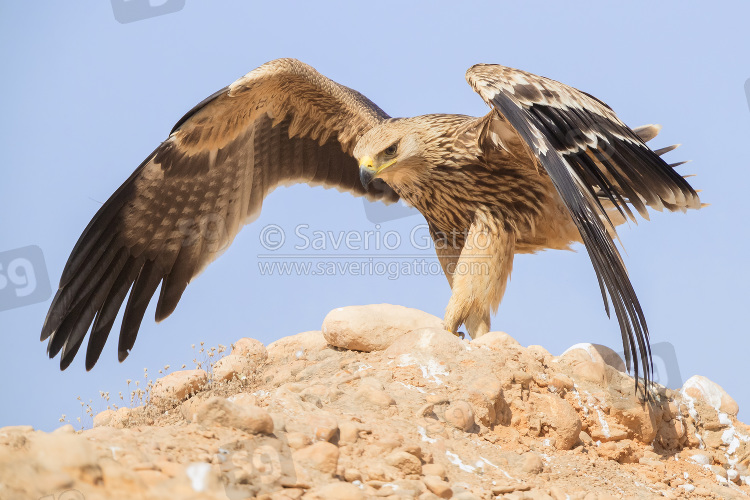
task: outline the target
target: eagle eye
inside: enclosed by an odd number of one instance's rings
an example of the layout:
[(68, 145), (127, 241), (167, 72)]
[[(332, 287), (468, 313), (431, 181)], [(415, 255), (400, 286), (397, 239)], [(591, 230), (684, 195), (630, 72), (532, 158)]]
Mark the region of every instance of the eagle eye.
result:
[(397, 152), (397, 148), (398, 144), (394, 143), (385, 149), (384, 152), (385, 155), (390, 157), (395, 156)]

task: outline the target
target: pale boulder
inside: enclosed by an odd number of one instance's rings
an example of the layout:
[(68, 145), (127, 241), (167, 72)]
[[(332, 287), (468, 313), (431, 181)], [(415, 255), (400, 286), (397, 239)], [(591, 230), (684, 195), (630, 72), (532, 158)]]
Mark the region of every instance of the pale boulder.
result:
[(734, 399), (726, 393), (724, 389), (714, 382), (703, 376), (696, 375), (687, 380), (680, 391), (684, 395), (694, 399), (703, 400), (716, 410), (734, 416), (738, 415), (739, 410), (738, 405)]
[(352, 306), (335, 309), (329, 313), (323, 321), (322, 330), (323, 335), (329, 344), (338, 347), (347, 349), (367, 352), (385, 350), (398, 338), (417, 329), (429, 327), (439, 329), (443, 328), (441, 319), (425, 312), (397, 305), (383, 304)]

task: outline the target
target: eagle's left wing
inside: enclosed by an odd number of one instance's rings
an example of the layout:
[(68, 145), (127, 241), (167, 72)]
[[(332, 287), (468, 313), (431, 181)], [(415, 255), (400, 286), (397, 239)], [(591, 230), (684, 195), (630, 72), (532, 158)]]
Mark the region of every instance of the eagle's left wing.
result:
[(480, 64), (468, 69), (466, 80), (493, 110), (487, 117), (491, 120), (496, 111), (520, 135), (549, 176), (577, 227), (594, 266), (608, 313), (607, 293), (612, 301), (620, 325), (628, 370), (632, 357), (636, 379), (639, 372), (638, 357), (642, 363), (646, 384), (652, 379), (652, 364), (646, 321), (623, 262), (611, 236), (617, 233), (599, 198), (608, 199), (621, 214), (634, 220), (629, 204), (647, 219), (646, 205), (656, 209), (682, 210), (701, 207), (700, 200), (694, 189), (653, 151), (648, 147), (637, 133), (622, 123), (607, 105), (590, 95), (556, 81), (504, 66)]

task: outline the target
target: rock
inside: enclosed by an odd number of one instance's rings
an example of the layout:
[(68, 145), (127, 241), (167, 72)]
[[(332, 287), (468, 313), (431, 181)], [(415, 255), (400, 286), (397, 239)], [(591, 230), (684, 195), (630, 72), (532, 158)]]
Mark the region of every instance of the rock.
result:
[[(441, 329), (427, 328), (401, 334), (384, 351), (364, 352), (331, 347), (321, 332), (309, 332), (277, 341), (266, 350), (257, 340), (240, 339), (227, 359), (256, 366), (252, 377), (241, 383), (204, 385), (177, 408), (165, 404), (103, 412), (93, 417), (94, 428), (77, 431), (69, 424), (49, 434), (27, 426), (0, 428), (0, 498), (68, 498), (73, 490), (91, 498), (256, 498), (260, 500), (322, 500), (332, 498), (434, 499), (573, 500), (611, 500), (614, 496), (626, 498), (725, 498), (750, 489), (750, 427), (737, 420), (731, 398), (710, 381), (695, 378), (680, 392), (658, 387), (659, 397), (649, 406), (638, 400), (632, 378), (602, 361), (606, 354), (594, 346), (573, 349), (555, 360), (540, 346), (522, 347), (506, 334), (496, 331), (468, 344)], [(166, 402), (177, 399), (171, 391)]]
[(273, 420), (268, 412), (264, 409), (247, 405), (237, 405), (220, 396), (215, 396), (198, 405), (195, 409), (196, 421), (201, 424), (207, 426), (215, 425), (240, 429), (251, 434), (269, 434), (273, 432)]
[(334, 474), (337, 469), (339, 454), (339, 450), (337, 446), (328, 442), (320, 441), (292, 453), (294, 462), (309, 467), (326, 474)]
[(626, 371), (626, 367), (624, 362), (618, 353), (608, 347), (598, 344), (580, 343), (572, 346), (565, 351), (559, 358), (573, 362), (570, 364), (576, 364), (576, 361), (581, 362), (586, 361), (608, 365), (622, 372)]
[(98, 461), (98, 465), (101, 471), (103, 486), (109, 491), (118, 490), (122, 490), (131, 492), (143, 489), (145, 485), (142, 478), (134, 471), (126, 467), (119, 462), (109, 457), (103, 457)]
[(582, 427), (582, 423), (578, 415), (571, 405), (565, 400), (553, 394), (537, 394), (535, 393), (530, 396), (530, 400), (537, 415), (540, 415), (541, 423), (545, 425), (551, 430), (550, 437), (554, 438), (555, 447), (560, 450), (567, 450), (572, 449), (579, 440), (580, 434)]
[(197, 369), (195, 370), (184, 370), (171, 373), (157, 380), (150, 392), (151, 403), (155, 404), (159, 404), (181, 402), (204, 387), (208, 380), (208, 373), (203, 370)]
[(356, 423), (350, 422), (343, 422), (339, 424), (339, 441), (342, 443), (347, 443), (352, 444), (356, 443), (359, 438), (359, 432), (360, 428)]
[(449, 367), (454, 364), (463, 353), (467, 351), (467, 343), (446, 330), (431, 328), (427, 328), (409, 332), (395, 340), (385, 351), (386, 358), (393, 360), (396, 366), (400, 368), (415, 366), (421, 371), (423, 379), (435, 385), (440, 385), (444, 383), (444, 377), (450, 376)]
[(357, 469), (351, 468), (346, 468), (344, 474), (344, 478), (349, 482), (360, 481), (362, 480), (362, 476), (361, 472)]
[(364, 385), (358, 389), (356, 396), (359, 401), (373, 405), (380, 408), (387, 408), (391, 405), (395, 405), (395, 401), (387, 392), (380, 390), (368, 385)]
[(97, 456), (93, 447), (84, 436), (73, 434), (55, 434), (35, 433), (30, 439), (31, 443), (30, 450), (39, 466), (51, 470), (59, 470), (63, 468), (76, 468), (81, 469), (97, 465)]
[(326, 500), (365, 500), (365, 494), (357, 487), (351, 484), (343, 482), (335, 482), (327, 485), (320, 489), (319, 494), (319, 498)]
[(426, 476), (430, 475), (437, 476), (442, 479), (446, 479), (447, 475), (445, 467), (440, 464), (431, 463), (433, 464), (426, 464), (422, 465), (422, 473)]
[(573, 374), (576, 379), (590, 382), (604, 388), (606, 381), (606, 370), (604, 364), (591, 361), (584, 361), (575, 365), (573, 369)]
[(352, 306), (335, 309), (329, 313), (323, 321), (322, 330), (323, 335), (329, 344), (338, 347), (347, 349), (367, 352), (384, 350), (392, 344), (394, 340), (407, 333), (426, 327), (438, 329), (443, 328), (441, 319), (422, 311), (401, 306), (385, 304)]
[(450, 405), (445, 412), (445, 419), (447, 423), (456, 428), (463, 431), (469, 431), (475, 426), (474, 414), (471, 405), (465, 401), (457, 401), (450, 404)]
[(421, 474), (422, 470), (421, 461), (415, 456), (404, 451), (396, 451), (386, 456), (385, 460), (387, 464), (397, 468), (405, 474)]
[(282, 338), (272, 343), (267, 346), (267, 364), (272, 365), (283, 366), (302, 358), (321, 352), (327, 348), (328, 344), (320, 331), (310, 331), (291, 336)]
[(722, 387), (703, 376), (696, 375), (686, 381), (680, 391), (682, 394), (695, 399), (699, 399), (704, 401), (716, 410), (735, 417), (739, 413), (739, 408), (736, 402), (726, 393)]
[[(497, 400), (501, 398), (503, 393), (502, 384), (496, 376), (492, 375), (484, 375), (473, 379), (469, 385), (470, 390), (478, 392), (482, 394), (494, 404)], [(487, 335), (481, 337), (483, 340)]]
[(650, 444), (656, 436), (657, 426), (656, 415), (654, 409), (649, 405), (642, 404), (634, 396), (614, 400), (610, 409), (610, 416), (614, 418), (618, 424), (622, 425), (627, 431), (630, 438), (635, 439), (646, 444)]
[(538, 474), (542, 472), (544, 468), (544, 464), (540, 456), (533, 452), (527, 452), (523, 457), (522, 470), (527, 473), (534, 474)]
[(574, 386), (573, 380), (569, 377), (563, 374), (558, 373), (552, 376), (547, 387), (554, 388), (554, 392), (559, 393), (566, 391), (572, 390)]
[[(472, 390), (468, 395), (468, 402), (471, 406), (472, 411), (474, 415), (474, 419), (486, 427), (492, 427), (497, 421), (497, 413), (494, 404), (483, 394)], [(469, 429), (473, 426), (473, 421), (472, 424)]]
[(93, 418), (93, 427), (97, 427), (104, 426), (108, 425), (112, 419), (115, 411), (108, 409), (96, 414)]
[(242, 392), (228, 397), (226, 399), (231, 402), (241, 406), (258, 406), (258, 398), (254, 395), (250, 393)]
[(75, 432), (75, 428), (70, 424), (66, 424), (64, 425), (59, 427), (52, 432), (55, 434), (74, 434)]
[(494, 332), (489, 332), (482, 336), (476, 339), (474, 339), (469, 343), (473, 347), (485, 347), (502, 352), (510, 348), (521, 348), (521, 345), (507, 333), (499, 331), (492, 331)]
[(694, 461), (696, 463), (702, 465), (708, 465), (711, 463), (711, 459), (708, 455), (701, 453), (695, 453), (690, 456), (690, 460)]
[(312, 444), (311, 438), (305, 434), (301, 432), (288, 432), (286, 435), (287, 443), (289, 447), (295, 450), (303, 448)]
[(114, 411), (112, 410), (104, 410), (93, 417), (93, 427), (108, 426), (118, 428), (124, 428), (129, 422), (131, 415), (131, 408), (123, 407)]
[(218, 360), (212, 367), (212, 377), (215, 382), (232, 380), (236, 378), (242, 381), (256, 372), (258, 365), (250, 358), (246, 358), (235, 354), (231, 354)]
[(321, 414), (310, 417), (309, 424), (313, 431), (313, 436), (316, 441), (329, 441), (337, 435), (339, 428), (336, 418), (331, 415)]
[(257, 366), (259, 366), (267, 360), (268, 356), (267, 350), (263, 343), (255, 339), (249, 338), (241, 338), (234, 343), (232, 348), (231, 355), (247, 358), (253, 362)]
[(436, 495), (437, 497), (446, 499), (453, 497), (453, 492), (448, 482), (442, 480), (440, 477), (436, 476), (427, 475), (422, 478), (422, 480), (429, 491)]

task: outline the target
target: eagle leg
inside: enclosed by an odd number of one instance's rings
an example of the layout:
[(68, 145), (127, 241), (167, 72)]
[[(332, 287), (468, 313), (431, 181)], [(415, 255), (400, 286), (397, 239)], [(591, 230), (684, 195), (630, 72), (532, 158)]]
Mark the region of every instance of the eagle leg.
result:
[(453, 291), (445, 312), (444, 325), (450, 332), (457, 333), (460, 325), (465, 324), (470, 336), (475, 339), (490, 331), (490, 312), (496, 312), (504, 294), (512, 268), (515, 244), (515, 235), (506, 229), (505, 224), (478, 212), (468, 232), (461, 252), (455, 263), (445, 262), (444, 267)]

